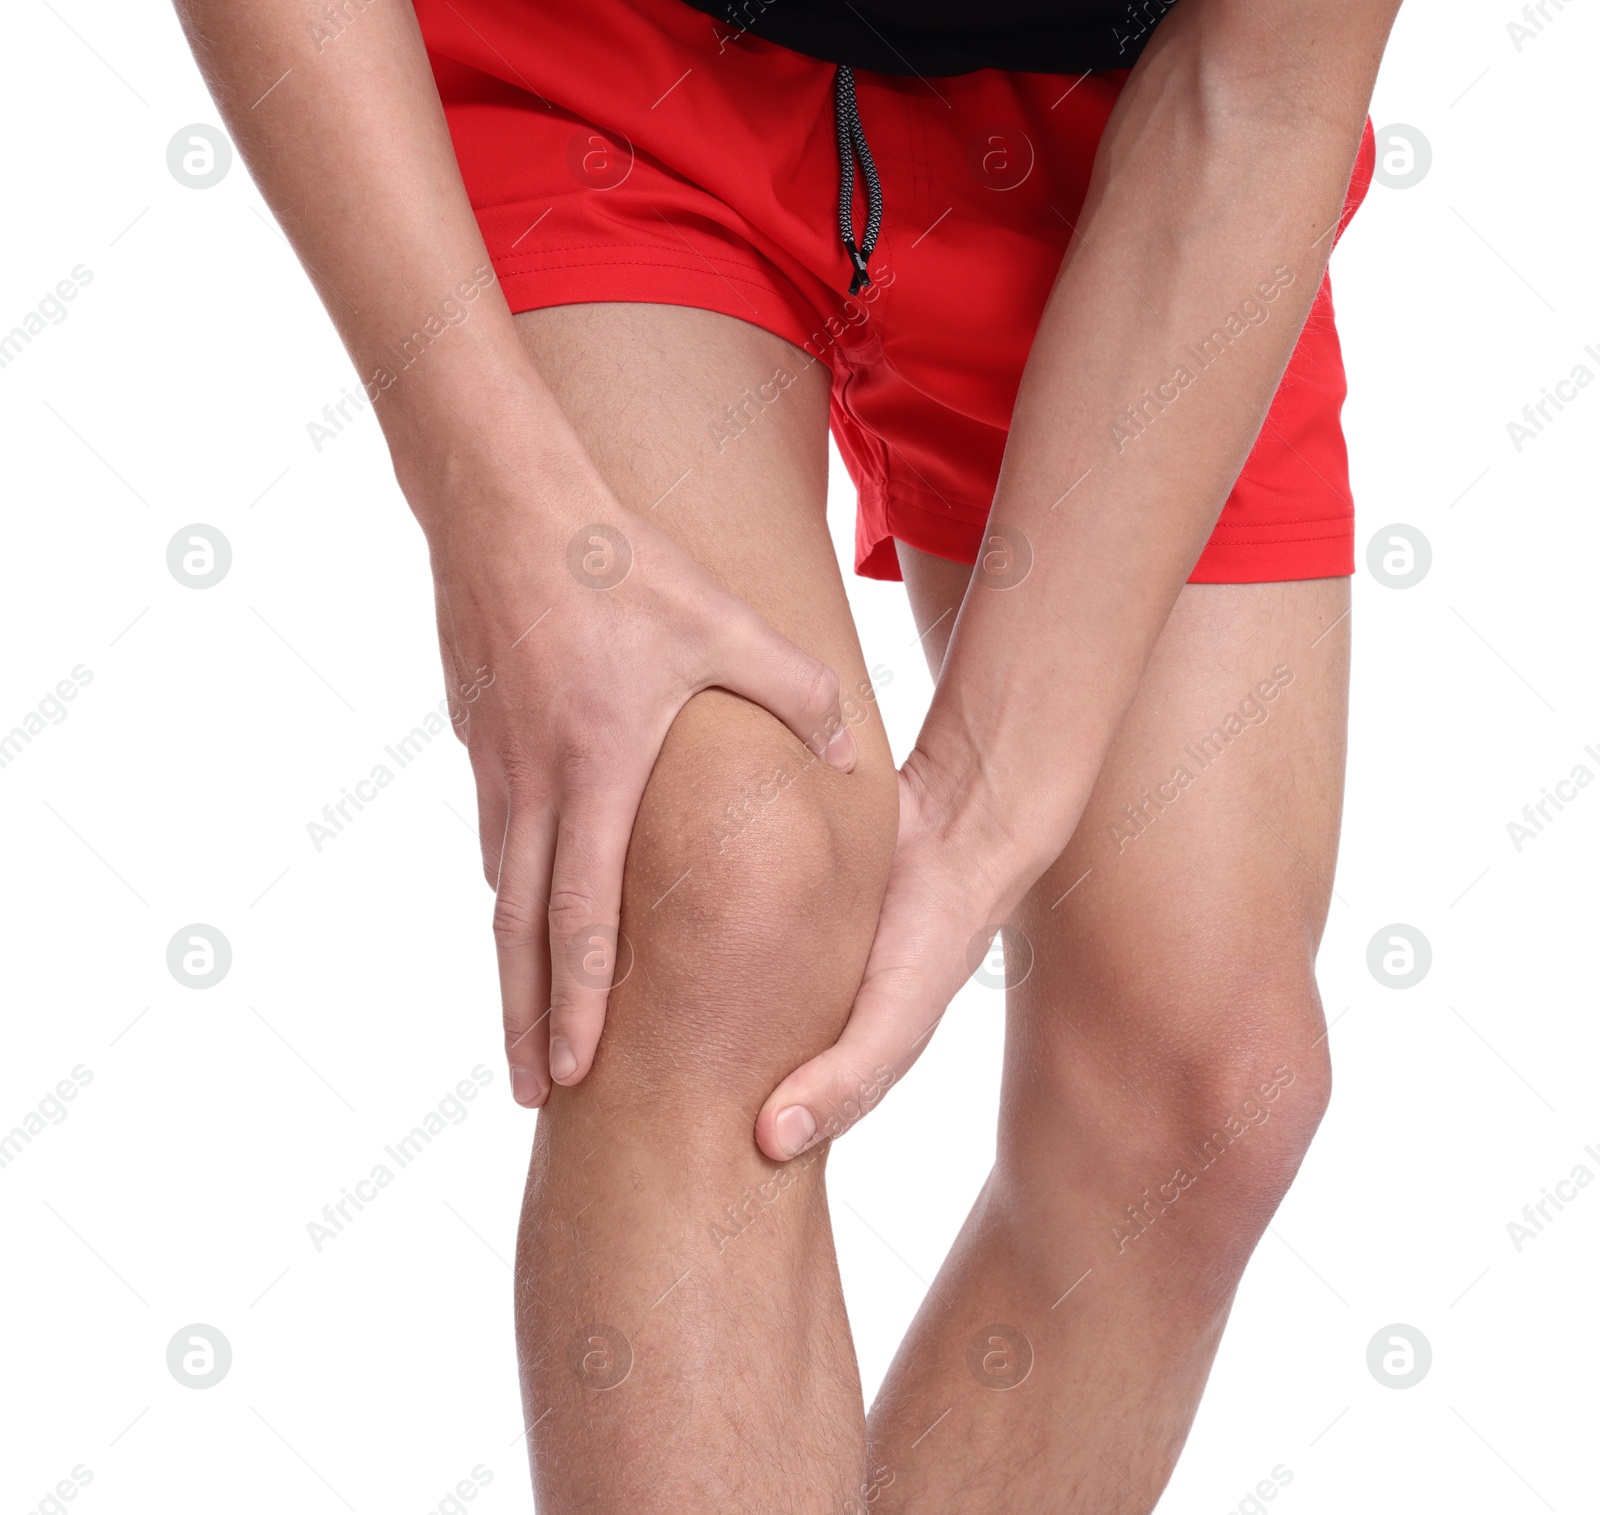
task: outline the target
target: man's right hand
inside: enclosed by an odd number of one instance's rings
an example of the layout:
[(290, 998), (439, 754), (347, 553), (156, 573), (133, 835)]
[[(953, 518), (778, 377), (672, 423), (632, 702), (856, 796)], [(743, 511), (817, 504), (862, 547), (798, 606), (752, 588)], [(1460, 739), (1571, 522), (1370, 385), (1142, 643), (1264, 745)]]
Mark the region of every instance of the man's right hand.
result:
[(425, 458), (397, 450), (396, 471), (430, 542), (441, 647), (455, 728), (468, 748), (477, 785), (483, 869), (496, 894), (494, 926), (513, 1094), (524, 1105), (542, 1105), (553, 1081), (570, 1086), (585, 1077), (595, 1054), (616, 966), (623, 867), (639, 802), (668, 729), (689, 697), (713, 685), (730, 690), (768, 709), (813, 752), (844, 772), (856, 764), (855, 741), (841, 716), (837, 673), (785, 639), (663, 532), (620, 505), (564, 423), (550, 442), (550, 396), (535, 383), (521, 421), (469, 428)]

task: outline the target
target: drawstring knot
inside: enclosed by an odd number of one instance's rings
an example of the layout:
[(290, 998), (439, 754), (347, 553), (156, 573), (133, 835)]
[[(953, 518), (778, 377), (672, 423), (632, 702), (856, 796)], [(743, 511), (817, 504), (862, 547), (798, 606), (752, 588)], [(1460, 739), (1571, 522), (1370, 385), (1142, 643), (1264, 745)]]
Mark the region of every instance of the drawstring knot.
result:
[[(868, 262), (877, 242), (883, 214), (882, 192), (877, 172), (860, 120), (852, 68), (841, 64), (836, 71), (834, 97), (836, 134), (840, 164), (839, 221), (840, 234), (854, 271), (849, 290), (850, 295), (858, 294), (872, 283)], [(866, 188), (867, 215), (859, 245), (854, 231), (854, 190), (857, 159)]]

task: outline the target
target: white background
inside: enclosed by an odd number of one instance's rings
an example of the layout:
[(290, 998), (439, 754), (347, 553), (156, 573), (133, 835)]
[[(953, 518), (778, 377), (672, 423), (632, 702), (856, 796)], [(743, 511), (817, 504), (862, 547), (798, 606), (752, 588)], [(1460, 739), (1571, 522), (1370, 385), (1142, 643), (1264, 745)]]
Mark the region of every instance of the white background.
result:
[[(82, 1064), (93, 1080), (0, 1175), (0, 1511), (21, 1515), (80, 1463), (94, 1474), (70, 1508), (88, 1511), (429, 1511), (479, 1463), (495, 1475), (473, 1510), (529, 1510), (510, 1326), (508, 1264), (532, 1120), (508, 1099), (465, 754), (441, 739), (318, 855), (305, 826), (440, 699), (426, 560), (369, 414), (317, 453), (305, 427), (354, 377), (312, 292), (242, 168), (202, 193), (174, 182), (165, 149), (180, 127), (218, 120), (167, 7), (20, 0), (8, 8), (0, 332), (81, 263), (93, 282), (0, 376), (0, 469), (6, 514), (0, 730), (8, 730), (80, 664), (93, 679), (0, 776), (5, 950), (0, 1132)], [(1433, 569), (1417, 587), (1394, 591), (1357, 571), (1352, 752), (1345, 840), (1320, 968), (1337, 1070), (1334, 1105), (1300, 1180), (1251, 1266), (1195, 1432), (1162, 1510), (1223, 1515), (1279, 1463), (1294, 1471), (1274, 1510), (1594, 1511), (1597, 1185), (1518, 1253), (1506, 1225), (1600, 1144), (1591, 948), (1600, 793), (1589, 789), (1518, 853), (1505, 826), (1600, 743), (1594, 674), (1595, 388), (1518, 454), (1505, 424), (1597, 346), (1594, 70), (1600, 11), (1571, 3), (1518, 52), (1510, 0), (1410, 0), (1398, 27), (1372, 115), (1421, 129), (1435, 161), (1416, 188), (1375, 189), (1335, 256), (1334, 279), (1353, 392), (1346, 414), (1359, 515), (1358, 558), (1380, 526), (1407, 522), (1432, 542)], [(988, 1167), (997, 1087), (1000, 996), (970, 984), (905, 1086), (835, 1153), (831, 1181), (847, 1292), (870, 1394)], [(488, 1093), (334, 1243), (315, 1253), (305, 1225), (478, 1063), (494, 1072)], [(930, 688), (898, 588), (852, 580), (868, 661), (894, 670), (883, 700), (897, 752), (907, 750)], [(196, 1393), (167, 1373), (166, 1343), (192, 1321), (224, 1332), (235, 1358), (221, 1385)], [(235, 957), (218, 987), (193, 992), (167, 972), (167, 941), (193, 921), (221, 929)], [(164, 560), (173, 533), (200, 521), (232, 542), (232, 572), (203, 593), (178, 584)], [(1365, 1365), (1368, 1340), (1395, 1321), (1427, 1335), (1434, 1367), (1414, 1389), (1382, 1387)], [(1368, 940), (1395, 921), (1427, 935), (1434, 966), (1414, 989), (1384, 988), (1367, 969)], [(830, 517), (845, 557), (854, 501), (838, 468)]]

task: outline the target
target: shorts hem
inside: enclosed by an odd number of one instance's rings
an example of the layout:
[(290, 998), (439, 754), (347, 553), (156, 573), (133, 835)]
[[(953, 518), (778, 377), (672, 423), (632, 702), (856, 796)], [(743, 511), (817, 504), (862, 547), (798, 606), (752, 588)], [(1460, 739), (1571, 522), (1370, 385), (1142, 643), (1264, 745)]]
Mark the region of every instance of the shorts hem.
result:
[(859, 513), (878, 525), (878, 531), (858, 538), (855, 570), (858, 576), (889, 581), (902, 580), (895, 545), (898, 541), (936, 557), (970, 565), (976, 560), (976, 549), (989, 509), (965, 503), (954, 504), (933, 492), (892, 480), (874, 491), (858, 479)]
[(827, 362), (826, 354), (812, 353), (806, 344), (815, 340), (813, 315), (800, 313), (804, 304), (784, 297), (780, 281), (749, 261), (718, 257), (701, 267), (663, 259), (660, 247), (631, 247), (613, 242), (604, 248), (605, 257), (591, 255), (589, 249), (556, 250), (546, 254), (491, 254), (491, 261), (512, 314), (570, 304), (626, 303), (659, 304), (706, 310), (742, 320), (799, 347), (811, 360)]
[(1330, 535), (1281, 537), (1236, 543), (1208, 542), (1188, 580), (1192, 584), (1215, 584), (1298, 581), (1352, 576), (1355, 570), (1353, 529)]
[[(1193, 584), (1289, 582), (1354, 575), (1354, 522), (1349, 516), (1295, 522), (1291, 525), (1220, 526), (1203, 550), (1187, 582)], [(883, 503), (873, 516), (887, 525), (880, 535), (858, 542), (856, 571), (859, 576), (885, 580), (902, 579), (894, 546), (898, 542), (949, 561), (973, 564), (987, 511), (962, 518), (957, 512), (975, 507), (953, 505), (930, 491), (923, 492), (896, 481), (876, 492)], [(867, 491), (863, 489), (863, 509), (867, 503)]]

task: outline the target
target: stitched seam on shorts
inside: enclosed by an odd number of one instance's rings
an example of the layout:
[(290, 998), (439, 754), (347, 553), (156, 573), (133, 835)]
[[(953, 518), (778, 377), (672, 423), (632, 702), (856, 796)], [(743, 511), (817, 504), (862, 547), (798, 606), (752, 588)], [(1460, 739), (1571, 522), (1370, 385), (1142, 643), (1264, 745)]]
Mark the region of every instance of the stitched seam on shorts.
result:
[(1301, 518), (1242, 523), (1218, 522), (1214, 529), (1213, 536), (1236, 533), (1245, 534), (1267, 531), (1276, 532), (1299, 527), (1309, 528), (1348, 525), (1353, 532), (1353, 512), (1340, 516)]
[[(635, 243), (610, 238), (594, 243), (562, 243), (559, 247), (518, 252), (510, 251), (498, 256), (505, 260), (551, 256), (594, 251), (613, 251), (628, 249), (658, 256), (665, 250), (676, 256), (701, 255), (701, 250), (691, 248), (683, 251), (667, 242)], [(708, 251), (702, 255), (709, 261), (714, 259), (738, 268), (748, 268), (753, 265), (750, 258), (717, 251)]]
[(1353, 541), (1355, 534), (1353, 528), (1349, 531), (1311, 535), (1300, 535), (1265, 537), (1253, 537), (1247, 540), (1225, 541), (1208, 541), (1207, 548), (1215, 547), (1226, 551), (1247, 550), (1257, 547), (1280, 545), (1290, 545), (1323, 541)]
[[(732, 272), (711, 269), (688, 262), (675, 263), (659, 259), (660, 249), (647, 249), (658, 255), (654, 260), (595, 259), (558, 263), (540, 261), (529, 266), (511, 266), (514, 260), (493, 258), (497, 273), (508, 276), (534, 275), (579, 269), (618, 267), (640, 269), (654, 269), (695, 274), (705, 278), (737, 280), (782, 300), (782, 296), (770, 281), (751, 276), (749, 265), (735, 260), (725, 260)], [(518, 259), (537, 255), (515, 255)]]

